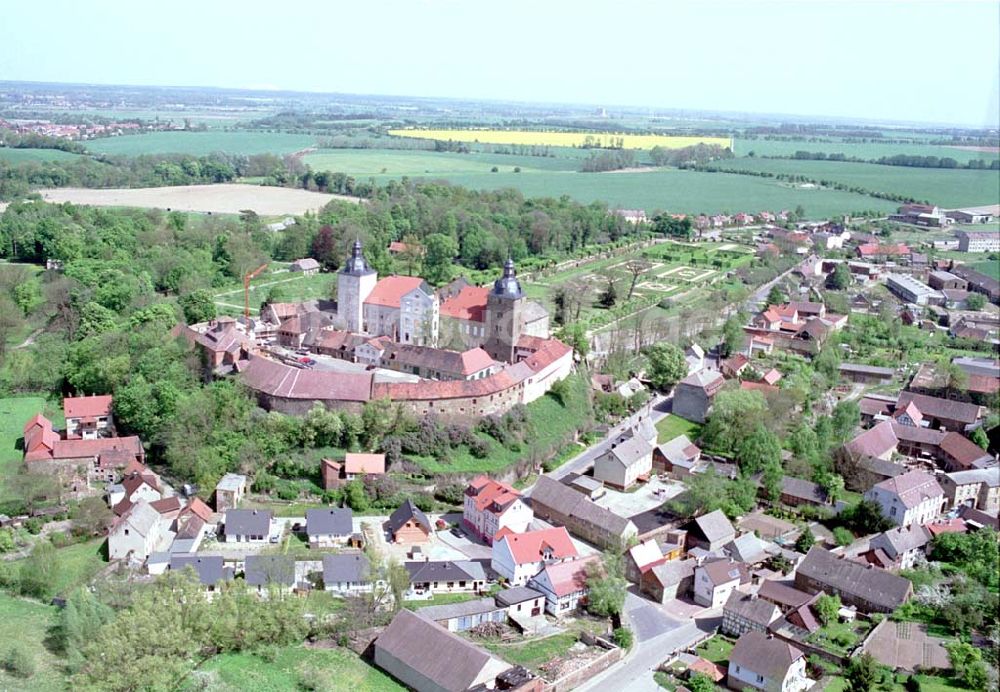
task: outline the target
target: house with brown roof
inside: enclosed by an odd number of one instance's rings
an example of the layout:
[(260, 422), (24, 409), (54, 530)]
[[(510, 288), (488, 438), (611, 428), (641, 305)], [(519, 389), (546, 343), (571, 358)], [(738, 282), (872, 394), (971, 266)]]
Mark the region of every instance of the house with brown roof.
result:
[(577, 609), (585, 600), (588, 592), (587, 581), (587, 569), (598, 562), (599, 556), (590, 557), (563, 562), (548, 564), (527, 583), (530, 587), (545, 595), (546, 602), (545, 611), (556, 617), (561, 617)]
[(117, 517), (127, 512), (140, 498), (152, 503), (161, 499), (163, 490), (159, 476), (153, 472), (147, 467), (133, 460), (132, 464), (127, 469), (120, 483), (110, 486), (108, 496), (109, 504)]
[(925, 471), (911, 470), (903, 475), (880, 482), (865, 493), (865, 498), (878, 504), (885, 516), (898, 526), (906, 527), (912, 524), (924, 524), (934, 519), (941, 513), (944, 503), (944, 492), (934, 477)]
[(600, 547), (622, 549), (630, 538), (638, 534), (638, 529), (632, 521), (598, 505), (582, 494), (555, 479), (542, 475), (537, 481), (532, 492), (530, 500), (535, 516), (553, 524), (565, 526), (571, 533)]
[(388, 343), (380, 355), (378, 366), (383, 368), (416, 375), (425, 379), (436, 380), (474, 380), (483, 378), (493, 374), (501, 369), (502, 365), (494, 360), (484, 349), (477, 347), (461, 352), (417, 345)]
[(325, 458), (321, 460), (321, 475), (323, 480), (324, 488), (328, 490), (337, 488), (350, 481), (368, 476), (385, 475), (385, 453), (346, 453), (344, 460), (340, 462)]
[(785, 614), (806, 604), (813, 598), (813, 594), (799, 590), (792, 583), (771, 579), (762, 582), (757, 593), (759, 598), (775, 605), (781, 612)]
[(498, 676), (512, 666), (431, 620), (424, 618), (403, 608), (396, 615), (390, 624), (374, 642), (374, 661), (377, 666), (410, 688), (423, 692), (465, 692), (479, 685), (492, 685)]
[(804, 652), (791, 644), (770, 635), (755, 630), (742, 635), (737, 641), (730, 654), (727, 681), (727, 685), (732, 689), (741, 691), (749, 688), (771, 692), (802, 692), (812, 686), (813, 681), (806, 676), (806, 658)]
[(296, 260), (289, 266), (289, 271), (295, 273), (301, 273), (304, 275), (314, 275), (320, 272), (321, 266), (318, 261), (310, 257)]
[(754, 594), (745, 593), (737, 590), (732, 590), (723, 608), (723, 621), (720, 630), (725, 634), (732, 637), (739, 637), (747, 632), (754, 631), (766, 633), (769, 625), (781, 616), (781, 611), (775, 604)]
[(935, 397), (908, 391), (900, 392), (895, 408), (904, 408), (911, 402), (915, 404), (922, 414), (930, 423), (931, 427), (965, 433), (980, 424), (984, 416), (984, 408), (974, 404)]
[(872, 564), (865, 565), (837, 556), (816, 545), (808, 553), (796, 571), (794, 584), (796, 589), (814, 594), (820, 591), (840, 596), (845, 605), (854, 606), (863, 612), (890, 613), (908, 600), (914, 591), (910, 580), (876, 568)]
[(740, 586), (750, 583), (750, 574), (746, 564), (728, 558), (708, 559), (694, 570), (694, 601), (700, 605), (711, 608), (718, 608), (723, 606), (728, 599), (730, 594)]

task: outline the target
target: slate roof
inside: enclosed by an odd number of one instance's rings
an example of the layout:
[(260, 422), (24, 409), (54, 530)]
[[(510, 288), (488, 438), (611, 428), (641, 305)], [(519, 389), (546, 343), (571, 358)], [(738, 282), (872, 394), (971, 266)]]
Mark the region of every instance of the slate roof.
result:
[(537, 503), (551, 508), (558, 513), (574, 517), (582, 522), (604, 529), (614, 535), (623, 536), (631, 522), (628, 518), (622, 517), (596, 504), (583, 495), (551, 477), (542, 475), (538, 480), (532, 492), (531, 501), (533, 505)]
[(221, 581), (232, 579), (232, 571), (225, 568), (223, 556), (217, 555), (171, 554), (169, 565), (169, 570), (182, 570), (189, 566), (195, 570), (201, 584), (205, 586), (212, 586)]
[(353, 532), (353, 514), (351, 508), (321, 508), (306, 510), (306, 531), (308, 536), (319, 535), (350, 536)]
[(718, 586), (728, 583), (734, 580), (738, 580), (740, 584), (749, 583), (750, 579), (749, 571), (744, 563), (725, 558), (707, 561), (697, 569), (704, 572), (714, 586)]
[(724, 613), (731, 613), (737, 617), (745, 619), (755, 624), (765, 627), (775, 620), (780, 614), (775, 604), (753, 595), (734, 590), (724, 606)]
[(781, 493), (804, 500), (821, 504), (825, 503), (827, 499), (827, 494), (819, 485), (810, 481), (799, 478), (787, 476), (783, 476), (781, 483)]
[(1000, 469), (994, 467), (992, 468), (982, 468), (959, 471), (945, 474), (948, 479), (956, 485), (963, 485), (975, 483), (985, 483), (989, 487), (995, 487), (1000, 486)]
[(770, 601), (783, 607), (792, 608), (797, 608), (809, 602), (813, 596), (808, 593), (795, 588), (791, 582), (787, 582), (772, 580), (766, 580), (761, 583), (758, 593), (759, 597)]
[(678, 465), (685, 467), (690, 467), (693, 459), (699, 455), (701, 451), (698, 447), (691, 442), (687, 435), (680, 435), (658, 446), (661, 453), (671, 464)]
[(288, 586), (293, 586), (295, 579), (295, 563), (292, 558), (280, 555), (247, 555), (245, 562), (244, 576), (247, 584), (254, 586), (266, 586), (270, 584)]
[(667, 587), (678, 584), (686, 578), (693, 577), (695, 569), (697, 565), (697, 560), (693, 559), (686, 559), (682, 560), (673, 560), (654, 566), (649, 570), (655, 577), (662, 586)]
[(940, 486), (932, 475), (924, 471), (912, 470), (902, 475), (877, 483), (874, 487), (896, 495), (900, 500), (904, 507), (909, 508), (917, 507), (926, 500), (931, 498), (942, 497), (944, 493)]
[(411, 500), (407, 499), (400, 507), (396, 509), (390, 517), (387, 523), (390, 530), (394, 533), (408, 521), (412, 518), (429, 533), (432, 532), (432, 524), (428, 518)]
[(632, 434), (619, 439), (603, 456), (610, 456), (619, 462), (623, 467), (628, 468), (636, 464), (649, 455), (652, 451), (652, 447), (639, 434)]
[(869, 544), (872, 549), (882, 549), (890, 558), (894, 559), (911, 550), (921, 549), (925, 547), (931, 539), (931, 534), (922, 526), (915, 523), (907, 527), (897, 527), (877, 535), (870, 540)]
[(521, 586), (501, 590), (495, 597), (497, 603), (504, 606), (509, 606), (514, 605), (538, 598), (544, 598), (544, 594), (536, 590), (526, 586)]
[(224, 531), (227, 536), (248, 535), (257, 535), (268, 536), (270, 532), (270, 525), (273, 514), (270, 510), (247, 509), (230, 509), (225, 512), (224, 523)]
[(423, 583), (457, 581), (485, 581), (486, 577), (483, 567), (479, 562), (467, 560), (459, 561), (443, 561), (405, 562), (404, 566), (410, 574), (411, 583)]
[(839, 367), (840, 372), (847, 372), (876, 375), (884, 377), (892, 377), (895, 373), (894, 369), (890, 368), (860, 364), (842, 363)]
[(440, 621), (472, 615), (487, 613), (503, 609), (492, 596), (458, 603), (422, 607), (415, 612), (420, 616), (433, 621)]
[[(470, 688), (483, 671), (494, 662), (493, 657), (483, 649), (450, 632), (433, 621), (423, 618), (403, 608), (374, 643), (377, 661), (381, 650), (422, 678), (429, 681), (438, 688), (450, 692), (463, 692)], [(404, 679), (403, 683), (410, 683), (414, 681)]]
[(764, 560), (767, 555), (765, 549), (765, 544), (762, 540), (752, 533), (745, 533), (726, 545), (724, 549), (731, 558), (745, 563), (752, 564)]
[(869, 569), (862, 565), (853, 561), (840, 558), (819, 546), (815, 546), (809, 551), (797, 570), (799, 574), (831, 587), (841, 593), (861, 599), (888, 609), (895, 609), (905, 602), (910, 592), (911, 584), (908, 579), (877, 569)]
[(980, 416), (980, 406), (973, 404), (904, 391), (900, 393), (897, 403), (897, 408), (905, 407), (910, 401), (914, 402), (923, 414), (935, 418), (940, 418), (957, 421), (968, 425), (976, 422)]
[(346, 582), (362, 583), (370, 580), (370, 565), (367, 557), (361, 553), (346, 553), (342, 554), (325, 554), (322, 559), (323, 569), (323, 578), (325, 583)]
[(771, 681), (780, 681), (784, 679), (791, 665), (804, 656), (803, 652), (791, 644), (758, 631), (744, 633), (738, 640), (730, 653), (729, 660), (730, 666), (736, 665), (749, 670)]
[(700, 533), (708, 542), (712, 543), (729, 538), (730, 539), (735, 538), (735, 530), (729, 520), (721, 510), (716, 510), (696, 518), (692, 522)]

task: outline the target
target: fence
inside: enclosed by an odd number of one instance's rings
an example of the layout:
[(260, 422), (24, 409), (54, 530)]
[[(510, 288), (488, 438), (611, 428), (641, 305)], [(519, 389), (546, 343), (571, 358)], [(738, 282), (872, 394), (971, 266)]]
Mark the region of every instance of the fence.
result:
[(584, 681), (589, 679), (616, 663), (624, 656), (624, 652), (621, 648), (613, 647), (587, 665), (568, 674), (545, 686), (545, 692), (567, 692), (573, 689)]

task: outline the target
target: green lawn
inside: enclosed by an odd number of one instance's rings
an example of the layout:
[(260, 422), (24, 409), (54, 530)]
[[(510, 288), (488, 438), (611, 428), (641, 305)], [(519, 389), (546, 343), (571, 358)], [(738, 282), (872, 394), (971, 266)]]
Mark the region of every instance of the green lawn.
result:
[(310, 135), (239, 131), (210, 130), (202, 132), (170, 131), (96, 139), (86, 143), (88, 150), (95, 153), (132, 156), (147, 154), (178, 153), (201, 156), (216, 152), (243, 155), (249, 155), (269, 153), (278, 154), (292, 153), (315, 145), (317, 139)]
[(68, 161), (81, 158), (80, 155), (55, 149), (12, 148), (0, 147), (0, 160), (14, 164), (18, 164), (23, 162), (46, 161)]
[(56, 593), (65, 596), (76, 587), (86, 585), (103, 568), (107, 565), (104, 555), (104, 538), (99, 538), (84, 543), (80, 543), (57, 550), (58, 566), (58, 572), (55, 579)]
[(474, 594), (462, 593), (436, 594), (430, 599), (426, 600), (410, 600), (404, 601), (404, 607), (410, 610), (418, 610), (425, 607), (444, 605), (466, 602), (478, 597)]
[(809, 635), (807, 639), (809, 642), (838, 655), (845, 655), (860, 643), (871, 627), (866, 621), (857, 620), (853, 622), (838, 622), (832, 623)]
[(0, 669), (0, 690), (45, 692), (65, 689), (65, 681), (60, 668), (60, 659), (46, 648), (44, 643), (55, 620), (57, 611), (55, 607), (24, 599), (16, 598), (0, 592), (0, 636), (0, 656), (4, 656), (16, 644), (23, 647), (32, 654), (36, 667), (36, 673), (27, 680), (17, 678)]
[(673, 414), (669, 414), (659, 421), (656, 425), (658, 433), (658, 441), (662, 443), (670, 441), (680, 435), (687, 435), (689, 439), (693, 441), (697, 439), (702, 428), (700, 424), (689, 421)]
[(563, 633), (524, 643), (509, 645), (490, 643), (484, 644), (484, 647), (510, 663), (523, 666), (527, 668), (537, 670), (538, 666), (558, 656), (564, 655), (578, 640), (577, 635), (572, 633)]
[[(252, 282), (249, 292), (249, 305), (252, 313), (256, 313), (272, 291), (276, 292), (279, 302), (297, 302), (315, 299), (328, 299), (331, 295), (331, 290), (336, 278), (334, 274), (322, 273), (308, 276), (300, 273), (281, 272), (263, 275)], [(243, 288), (241, 284), (235, 284), (215, 291), (214, 297), (219, 313), (238, 315), (243, 313)]]
[[(922, 200), (926, 199), (945, 208), (994, 204), (1000, 202), (1000, 171), (918, 168), (860, 163), (777, 159), (748, 159), (744, 158), (720, 162), (721, 167), (733, 170), (763, 171), (803, 176), (815, 180), (824, 180), (862, 187), (864, 189), (905, 195)], [(878, 200), (871, 199), (871, 204), (860, 208), (879, 209)], [(807, 212), (812, 215), (813, 211), (808, 202), (802, 202)]]
[(541, 157), (478, 153), (463, 154), (417, 150), (349, 149), (326, 150), (322, 149), (304, 156), (304, 162), (315, 169), (346, 172), (359, 178), (373, 176), (400, 177), (405, 176), (483, 174), (490, 175), (493, 166), (506, 173), (512, 173), (515, 167), (521, 167), (521, 175), (532, 175), (549, 171), (576, 171), (579, 167), (579, 162), (569, 158)]
[(45, 399), (41, 397), (26, 396), (0, 399), (0, 503), (6, 498), (6, 480), (19, 470), (24, 453), (19, 447), (25, 423), (36, 413), (43, 413), (51, 419), (54, 426), (58, 427), (63, 424), (62, 411), (48, 405)]
[(218, 655), (201, 665), (181, 689), (188, 691), (203, 690), (210, 692), (241, 692), (245, 690), (257, 690), (271, 692), (297, 692), (304, 689), (321, 690), (349, 690), (353, 692), (402, 692), (406, 688), (347, 649), (316, 649), (298, 645), (276, 649), (265, 655), (243, 653)]
[(722, 664), (726, 664), (734, 644), (734, 642), (720, 635), (717, 635), (697, 646), (696, 654), (705, 659), (713, 663)]

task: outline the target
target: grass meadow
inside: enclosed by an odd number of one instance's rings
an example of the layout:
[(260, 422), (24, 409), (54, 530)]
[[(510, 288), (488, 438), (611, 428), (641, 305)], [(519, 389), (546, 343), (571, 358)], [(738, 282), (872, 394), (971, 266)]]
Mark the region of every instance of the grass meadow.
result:
[(0, 689), (7, 691), (55, 692), (66, 689), (66, 682), (61, 670), (60, 658), (46, 648), (45, 643), (51, 627), (55, 624), (57, 608), (34, 601), (18, 598), (0, 591), (0, 622), (4, 623), (0, 631), (0, 656), (4, 656), (16, 643), (28, 652), (34, 660), (36, 671), (28, 680), (15, 677), (0, 667)]
[(447, 129), (391, 129), (388, 134), (400, 137), (446, 141), (492, 143), (497, 144), (573, 147), (582, 147), (590, 139), (598, 146), (610, 144), (621, 139), (625, 149), (650, 149), (656, 146), (668, 148), (681, 148), (703, 143), (730, 147), (733, 141), (727, 137), (676, 136), (670, 135), (640, 135), (620, 133), (590, 132), (550, 132), (530, 130)]
[[(1000, 200), (1000, 171), (980, 170), (916, 168), (859, 163), (802, 160), (741, 158), (720, 162), (719, 166), (732, 170), (764, 171), (779, 174), (806, 176), (811, 179), (829, 181), (858, 186), (870, 190), (906, 195), (921, 200), (925, 199), (945, 208), (997, 204)], [(878, 200), (866, 197), (872, 203), (864, 208), (878, 208)], [(811, 216), (812, 208), (807, 204), (802, 204)]]
[(224, 152), (230, 154), (249, 155), (269, 153), (276, 154), (288, 154), (316, 145), (316, 138), (309, 135), (240, 131), (207, 130), (194, 132), (182, 131), (169, 131), (96, 139), (85, 143), (89, 151), (101, 154), (135, 156), (146, 154), (163, 154), (172, 153), (202, 156), (215, 152)]
[(734, 144), (734, 153), (742, 158), (752, 151), (757, 156), (793, 156), (796, 151), (821, 152), (865, 159), (877, 159), (884, 156), (891, 156), (899, 154), (925, 156), (950, 157), (962, 163), (972, 160), (979, 159), (990, 161), (1000, 158), (1000, 154), (993, 152), (972, 151), (946, 146), (921, 143), (909, 144), (874, 142), (860, 143), (837, 140), (816, 142), (797, 140), (769, 140), (736, 138)]

